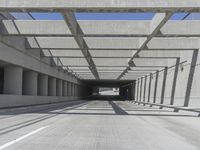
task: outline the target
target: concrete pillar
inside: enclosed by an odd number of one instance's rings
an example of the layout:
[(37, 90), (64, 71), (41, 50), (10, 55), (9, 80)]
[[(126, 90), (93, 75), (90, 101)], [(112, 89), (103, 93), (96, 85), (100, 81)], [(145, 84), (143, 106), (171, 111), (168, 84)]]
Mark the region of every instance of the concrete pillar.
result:
[(136, 101), (139, 101), (139, 78), (137, 81), (137, 96)]
[(142, 101), (142, 91), (143, 81), (143, 77), (141, 77), (140, 84), (140, 100), (138, 101)]
[(172, 90), (171, 95), (170, 105), (173, 105), (174, 103), (174, 99), (176, 87), (176, 85), (178, 73), (180, 62), (180, 58), (178, 58), (177, 57), (176, 62), (174, 73), (174, 77), (172, 82), (173, 82), (172, 86)]
[(74, 85), (75, 84), (71, 83), (71, 96), (74, 96)]
[(48, 76), (43, 74), (39, 74), (38, 77), (38, 96), (48, 96)]
[(148, 95), (148, 102), (150, 102), (151, 90), (151, 85), (152, 77), (152, 73), (150, 73), (149, 80)]
[(159, 71), (157, 69), (156, 73), (155, 84), (154, 88), (154, 92), (153, 103), (156, 103), (157, 93), (157, 89), (158, 81)]
[(62, 96), (62, 95), (63, 89), (62, 91), (63, 85), (62, 86), (63, 83), (61, 79), (57, 79), (56, 82), (56, 96)]
[(48, 80), (48, 96), (56, 96), (56, 78), (52, 77), (49, 77)]
[(63, 81), (63, 86), (62, 84), (63, 88), (62, 91), (63, 89), (63, 93), (62, 93), (64, 97), (67, 97), (68, 95), (68, 82), (67, 81)]
[(74, 84), (74, 96), (77, 97), (77, 86), (78, 85)]
[(3, 94), (3, 90), (4, 78), (4, 69), (2, 68), (0, 68), (0, 94)]
[(164, 71), (163, 80), (162, 88), (161, 95), (161, 102), (159, 103), (164, 104), (165, 88), (166, 84), (167, 76), (168, 67), (165, 67)]
[(184, 107), (190, 106), (189, 105), (190, 95), (193, 81), (195, 70), (197, 62), (199, 50), (194, 50), (193, 53), (192, 59), (191, 63), (190, 70), (187, 83), (187, 86), (185, 94)]
[(145, 76), (145, 78), (143, 79), (145, 79), (144, 83), (143, 96), (143, 102), (145, 102), (146, 94), (146, 88), (147, 76)]
[(71, 84), (72, 83), (68, 82), (68, 87), (67, 85), (68, 89), (67, 87), (68, 92), (68, 96), (71, 96)]
[(22, 81), (23, 69), (22, 67), (14, 66), (6, 66), (4, 69), (4, 94), (23, 95), (22, 94)]
[(38, 85), (37, 87), (38, 81), (37, 82), (38, 77), (38, 73), (34, 71), (24, 71), (23, 74), (23, 95), (32, 95), (37, 96), (37, 89)]

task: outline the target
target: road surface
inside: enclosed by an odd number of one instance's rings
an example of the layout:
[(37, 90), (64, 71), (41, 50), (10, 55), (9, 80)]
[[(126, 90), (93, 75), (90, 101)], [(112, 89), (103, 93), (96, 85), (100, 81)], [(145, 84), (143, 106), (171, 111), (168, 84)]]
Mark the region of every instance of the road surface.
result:
[(64, 104), (54, 107), (47, 107), (24, 111), (5, 113), (0, 115), (0, 150), (82, 150), (200, 150), (200, 118), (196, 114), (190, 113), (185, 113), (181, 112), (177, 113), (167, 109), (161, 109), (153, 107), (138, 105), (129, 102), (111, 101), (83, 101), (85, 102), (74, 103), (70, 105), (64, 105)]

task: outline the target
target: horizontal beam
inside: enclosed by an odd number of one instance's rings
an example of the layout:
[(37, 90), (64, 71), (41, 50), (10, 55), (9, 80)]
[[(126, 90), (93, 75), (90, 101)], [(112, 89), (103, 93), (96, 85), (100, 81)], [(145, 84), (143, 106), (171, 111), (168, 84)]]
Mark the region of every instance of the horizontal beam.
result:
[[(148, 37), (151, 33), (151, 21), (123, 21), (111, 21), (103, 20), (93, 21), (77, 21), (84, 33), (78, 36), (85, 37)], [(2, 20), (1, 25), (2, 29), (2, 36), (21, 36), (52, 37), (72, 37), (77, 35), (71, 32), (67, 26), (66, 28), (65, 22), (62, 20), (57, 21), (53, 20)], [(162, 32), (157, 34), (153, 37), (200, 37), (200, 29), (199, 31), (200, 21), (198, 20), (184, 20), (176, 21), (170, 20), (159, 30)]]
[[(76, 35), (66, 34), (67, 35), (59, 34), (9, 34), (6, 33), (2, 34), (2, 36), (7, 37), (34, 37), (32, 36), (37, 37), (73, 37)], [(147, 37), (150, 35), (144, 35), (128, 34), (130, 35), (124, 34), (100, 34), (102, 35), (94, 34), (85, 34), (82, 36), (80, 37), (104, 37), (102, 38), (111, 37), (127, 38), (132, 37)], [(159, 34), (153, 37), (167, 38), (170, 37), (174, 37), (181, 38), (188, 37), (198, 37), (196, 38), (200, 37), (200, 34)]]
[[(138, 58), (134, 58), (137, 59), (175, 59), (178, 57), (136, 57)], [(87, 57), (81, 56), (45, 56), (43, 57), (57, 58), (85, 58)], [(114, 56), (110, 57), (111, 56), (106, 57), (105, 55), (105, 57), (99, 56), (101, 57), (97, 56), (92, 56), (92, 58), (100, 58), (105, 59), (103, 58), (107, 59), (111, 58), (110, 59), (114, 58), (113, 59), (123, 58), (127, 59), (125, 58), (130, 58), (132, 57), (127, 57), (121, 56), (123, 57), (118, 56)]]
[(63, 11), (61, 12), (66, 11), (87, 12), (140, 12), (164, 12), (168, 11), (175, 12), (173, 11), (180, 12), (199, 12), (200, 5), (200, 1), (198, 0), (178, 0), (174, 1), (170, 0), (159, 0), (159, 2), (156, 0), (142, 0), (144, 1), (138, 0), (103, 0), (99, 1), (95, 0), (75, 0), (77, 1), (71, 0), (37, 0), (32, 1), (22, 0), (1, 0), (0, 3), (0, 8), (1, 12), (5, 12), (26, 11), (30, 12), (33, 11), (46, 11)]
[[(150, 49), (150, 48), (142, 50), (143, 51), (192, 51), (198, 49), (196, 48), (190, 47), (192, 48), (180, 48), (182, 49), (178, 48), (158, 48)], [(87, 50), (96, 50), (98, 51), (105, 50), (109, 51), (110, 50), (123, 51), (121, 50), (125, 51), (136, 50), (138, 49), (130, 49), (124, 48), (120, 49), (116, 48), (90, 48)], [(71, 50), (75, 50), (80, 51), (80, 48), (62, 48), (56, 47), (58, 48), (42, 48), (42, 50), (53, 50), (60, 51)], [(27, 50), (40, 50), (39, 48), (33, 47), (35, 48), (27, 47)]]

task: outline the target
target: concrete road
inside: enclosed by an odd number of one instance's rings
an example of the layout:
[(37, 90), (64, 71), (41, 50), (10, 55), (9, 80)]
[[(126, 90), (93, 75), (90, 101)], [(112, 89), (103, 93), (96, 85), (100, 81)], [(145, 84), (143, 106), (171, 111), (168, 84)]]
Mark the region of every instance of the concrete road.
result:
[(46, 107), (33, 110), (25, 110), (27, 111), (5, 113), (0, 115), (0, 150), (6, 149), (7, 150), (200, 150), (200, 119), (197, 114), (180, 112), (176, 113), (171, 110), (165, 109), (161, 110), (155, 107), (142, 106), (127, 102), (111, 101), (113, 102), (103, 101), (90, 101), (88, 102), (74, 103), (70, 105), (62, 105), (54, 107)]

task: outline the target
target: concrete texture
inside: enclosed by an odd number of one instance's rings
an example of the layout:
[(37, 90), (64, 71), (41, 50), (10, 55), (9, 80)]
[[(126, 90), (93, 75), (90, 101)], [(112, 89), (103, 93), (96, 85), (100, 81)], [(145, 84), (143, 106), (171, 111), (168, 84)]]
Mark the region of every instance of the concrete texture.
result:
[(48, 76), (47, 75), (39, 74), (38, 77), (38, 96), (48, 96)]
[(6, 68), (5, 66), (4, 73), (4, 93), (7, 94), (11, 94), (22, 95), (22, 81), (23, 69), (22, 67), (14, 66), (7, 66)]
[(57, 90), (56, 86), (57, 88), (56, 83), (56, 78), (52, 77), (49, 77), (48, 80), (48, 96), (56, 96), (56, 88)]
[(49, 96), (31, 96), (25, 95), (27, 96), (15, 95), (7, 95), (3, 94), (5, 95), (0, 95), (0, 108), (18, 107), (25, 106), (37, 105), (46, 104), (56, 103), (71, 100), (76, 100), (80, 98), (78, 97), (71, 97), (63, 96), (65, 97)]
[(0, 9), (2, 9), (2, 11), (15, 11), (16, 9), (17, 8), (25, 11), (25, 10), (29, 9), (28, 10), (47, 11), (62, 11), (67, 10), (80, 11), (87, 11), (85, 12), (92, 11), (97, 12), (106, 11), (110, 12), (115, 11), (127, 12), (131, 11), (136, 12), (136, 11), (147, 12), (157, 12), (174, 11), (186, 10), (189, 11), (194, 11), (200, 7), (200, 2), (197, 0), (189, 1), (191, 0), (178, 0), (174, 1), (168, 0), (159, 0), (159, 4), (156, 0), (142, 0), (144, 1), (138, 0), (103, 0), (99, 1), (91, 0), (84, 0), (86, 1), (79, 0), (73, 1), (75, 0), (62, 0), (58, 1), (54, 0), (48, 1), (50, 0), (44, 0), (41, 2), (40, 0), (36, 0), (33, 2), (28, 2), (25, 0), (16, 0), (11, 2), (6, 0), (2, 0), (1, 2), (0, 0)]
[(38, 80), (38, 73), (33, 71), (24, 71), (23, 74), (23, 95), (32, 95), (37, 96)]
[[(0, 115), (1, 124), (0, 131), (0, 148), (8, 142), (6, 149), (11, 150), (28, 150), (26, 149), (39, 150), (51, 149), (64, 150), (69, 149), (84, 150), (131, 150), (135, 149), (140, 150), (167, 150), (171, 149), (178, 150), (199, 150), (200, 144), (199, 124), (200, 122), (199, 118), (194, 114), (180, 113), (176, 113), (166, 109), (151, 108), (146, 106), (140, 106), (127, 102), (122, 102), (116, 101), (112, 102), (104, 101), (94, 101), (90, 102), (86, 102), (61, 105), (45, 107), (41, 110), (41, 108), (32, 110), (22, 111), (17, 115), (17, 111), (15, 112), (5, 113)], [(11, 144), (9, 142), (29, 134), (30, 132), (32, 134), (15, 143)], [(41, 129), (34, 133), (37, 129)]]

